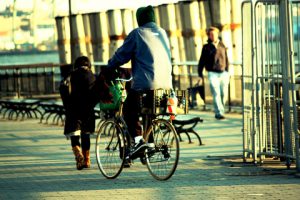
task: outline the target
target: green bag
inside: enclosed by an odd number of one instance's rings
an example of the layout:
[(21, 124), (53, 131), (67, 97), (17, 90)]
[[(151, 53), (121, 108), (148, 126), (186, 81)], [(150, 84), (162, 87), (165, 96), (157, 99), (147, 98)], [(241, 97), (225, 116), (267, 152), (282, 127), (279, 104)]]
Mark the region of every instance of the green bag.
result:
[(118, 110), (121, 102), (122, 94), (122, 89), (123, 87), (121, 83), (116, 83), (109, 87), (110, 93), (112, 94), (113, 98), (113, 102), (111, 103), (104, 103), (100, 102), (100, 110)]

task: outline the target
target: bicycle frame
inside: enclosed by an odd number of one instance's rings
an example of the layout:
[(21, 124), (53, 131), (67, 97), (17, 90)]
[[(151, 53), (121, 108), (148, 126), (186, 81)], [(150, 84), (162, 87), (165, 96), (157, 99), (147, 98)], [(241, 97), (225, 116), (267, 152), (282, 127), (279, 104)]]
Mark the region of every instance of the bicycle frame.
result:
[[(127, 124), (126, 123), (123, 116), (123, 109), (124, 103), (126, 99), (127, 95), (125, 87), (126, 82), (128, 82), (132, 80), (132, 76), (130, 79), (126, 79), (118, 78), (115, 80), (120, 82), (122, 86), (121, 91), (122, 89), (122, 94), (120, 98), (120, 105), (117, 113), (115, 117), (115, 120), (120, 124), (121, 124), (124, 131), (125, 137), (126, 137), (128, 141), (132, 141), (133, 139), (129, 133)], [(146, 136), (152, 131), (152, 121), (158, 118), (158, 115), (152, 114), (140, 114), (140, 117), (142, 117), (142, 124), (143, 130), (142, 135), (145, 140), (146, 140)], [(172, 123), (172, 119), (170, 116), (170, 123)], [(160, 115), (163, 116), (165, 115)]]
[[(106, 120), (99, 130), (96, 141), (96, 154), (98, 166), (101, 172), (106, 178), (111, 179), (116, 178), (121, 172), (125, 163), (129, 164), (133, 160), (140, 158), (141, 162), (146, 165), (151, 175), (158, 180), (168, 180), (174, 173), (178, 164), (179, 154), (179, 140), (175, 129), (169, 120), (158, 118), (165, 115), (152, 114), (152, 112), (139, 114), (142, 119), (142, 123), (145, 128), (142, 134), (144, 139), (149, 146), (144, 150), (143, 154), (133, 153), (132, 149), (133, 139), (129, 133), (128, 128), (123, 116), (123, 108), (126, 97), (125, 82), (130, 80), (122, 79), (118, 79), (115, 81), (120, 81), (122, 86), (118, 88), (122, 90), (119, 107), (114, 115), (113, 119), (106, 119)], [(117, 168), (110, 169), (110, 165), (112, 162)], [(162, 174), (160, 166), (162, 165), (166, 165)], [(100, 143), (103, 134), (106, 142)], [(110, 136), (111, 130), (117, 130), (111, 134), (118, 134)], [(115, 151), (120, 149), (119, 154)], [(107, 140), (107, 136), (112, 137)], [(101, 152), (101, 146), (104, 147)], [(102, 156), (103, 160), (100, 160)], [(117, 159), (121, 157), (121, 160)]]

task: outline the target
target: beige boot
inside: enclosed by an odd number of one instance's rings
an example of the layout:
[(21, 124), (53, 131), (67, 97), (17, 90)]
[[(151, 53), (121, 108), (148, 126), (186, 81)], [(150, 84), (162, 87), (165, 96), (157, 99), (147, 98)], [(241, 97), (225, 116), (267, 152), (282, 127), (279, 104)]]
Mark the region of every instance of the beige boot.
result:
[(76, 166), (78, 170), (82, 170), (84, 166), (85, 162), (84, 164), (84, 158), (81, 152), (81, 150), (79, 146), (76, 146), (72, 148), (73, 152), (75, 156), (76, 164)]
[(84, 158), (84, 168), (90, 168), (91, 164), (90, 157), (90, 150), (82, 150)]

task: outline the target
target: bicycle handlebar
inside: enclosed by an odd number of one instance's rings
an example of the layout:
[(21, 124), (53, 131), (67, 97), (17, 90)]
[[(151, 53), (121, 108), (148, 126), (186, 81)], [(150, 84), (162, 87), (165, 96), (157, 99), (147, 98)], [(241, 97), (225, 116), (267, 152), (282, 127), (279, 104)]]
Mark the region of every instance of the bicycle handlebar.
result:
[(133, 78), (131, 76), (129, 79), (119, 78), (114, 79), (117, 81), (126, 82), (127, 82), (131, 81)]

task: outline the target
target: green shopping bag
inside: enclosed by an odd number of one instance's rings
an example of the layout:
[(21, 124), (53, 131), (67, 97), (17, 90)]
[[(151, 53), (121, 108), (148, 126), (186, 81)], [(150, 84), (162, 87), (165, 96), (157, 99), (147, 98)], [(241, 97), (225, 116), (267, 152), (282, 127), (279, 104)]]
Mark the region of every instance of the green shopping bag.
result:
[(118, 110), (121, 102), (122, 94), (122, 89), (123, 87), (121, 83), (116, 83), (109, 87), (109, 88), (111, 95), (112, 93), (113, 99), (112, 103), (106, 103), (100, 102), (100, 110)]

